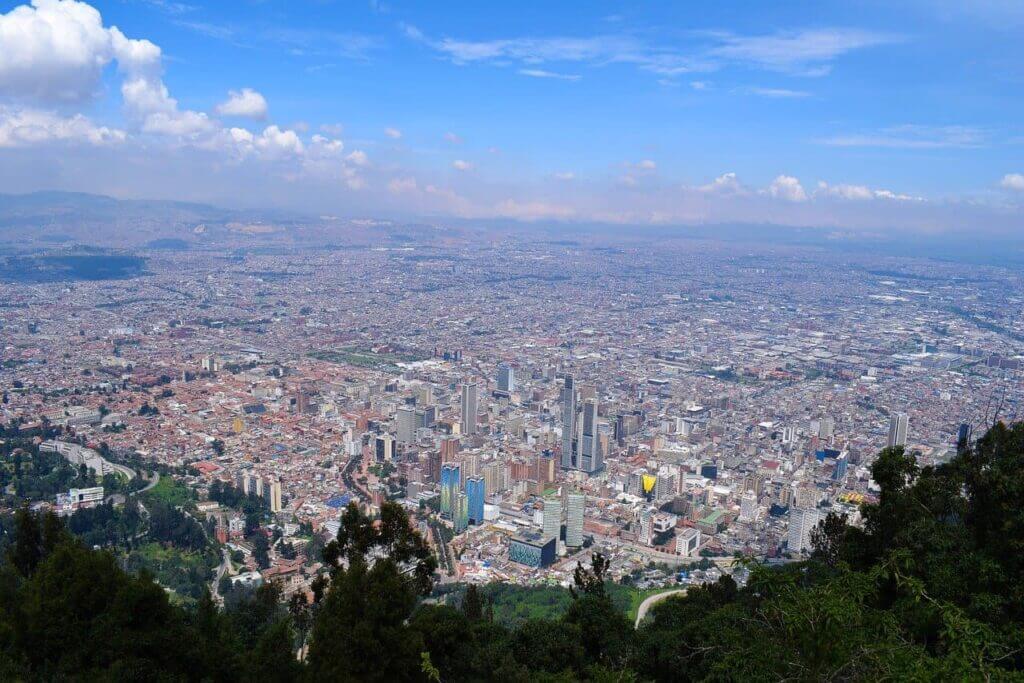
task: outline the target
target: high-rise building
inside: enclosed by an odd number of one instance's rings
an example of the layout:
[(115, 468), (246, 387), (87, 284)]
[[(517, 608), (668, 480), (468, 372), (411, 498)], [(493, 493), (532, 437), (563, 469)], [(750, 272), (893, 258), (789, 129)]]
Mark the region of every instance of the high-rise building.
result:
[(544, 498), (543, 521), (543, 534), (545, 538), (552, 537), (557, 541), (561, 535), (562, 513), (562, 501), (560, 496), (556, 495)]
[(790, 553), (800, 554), (811, 547), (811, 532), (823, 516), (817, 508), (803, 508), (795, 507), (790, 510), (789, 517), (788, 546)]
[(440, 510), (441, 514), (450, 518), (453, 511), (454, 499), (460, 488), (461, 484), (461, 467), (459, 463), (444, 463), (441, 467), (441, 491)]
[(909, 424), (909, 416), (905, 413), (896, 413), (890, 416), (890, 422), (887, 445), (889, 447), (905, 446), (907, 442), (907, 436)]
[(585, 503), (585, 494), (577, 492), (570, 492), (566, 498), (567, 505), (566, 518), (566, 537), (565, 542), (567, 547), (577, 548), (583, 546), (583, 534)]
[(476, 434), (477, 430), (478, 396), (478, 385), (474, 383), (465, 383), (461, 385), (461, 405), (462, 413), (460, 426), (462, 434), (471, 435)]
[(452, 513), (453, 529), (456, 534), (462, 533), (468, 526), (468, 498), (466, 494), (462, 492), (455, 492), (453, 499), (453, 508)]
[(563, 469), (577, 469), (579, 465), (577, 454), (576, 425), (577, 421), (577, 395), (573, 375), (566, 375), (561, 393), (562, 413), (562, 444), (561, 465)]
[(589, 473), (594, 473), (603, 469), (603, 456), (600, 439), (599, 428), (599, 408), (597, 399), (587, 399), (583, 405), (582, 435), (580, 441), (580, 460), (579, 469)]
[(514, 391), (514, 371), (512, 367), (508, 365), (502, 365), (498, 367), (497, 382), (497, 387), (499, 391), (507, 392), (510, 393)]
[(432, 482), (439, 483), (440, 479), (442, 460), (440, 451), (430, 451), (427, 456), (427, 465), (428, 463), (427, 474), (428, 480)]
[(411, 407), (402, 407), (397, 410), (396, 418), (397, 428), (397, 441), (404, 444), (414, 443), (416, 439), (415, 435), (417, 427), (417, 411)]
[(834, 481), (842, 482), (846, 479), (848, 470), (849, 460), (848, 453), (844, 452), (836, 459), (835, 468), (832, 477)]
[(459, 438), (454, 437), (443, 438), (441, 442), (441, 450), (440, 448), (442, 462), (449, 462), (454, 459), (460, 450), (461, 446)]
[(375, 437), (374, 444), (374, 453), (376, 462), (388, 462), (394, 459), (395, 451), (395, 438), (388, 434), (383, 434)]
[(823, 439), (829, 439), (833, 436), (835, 423), (834, 418), (826, 416), (820, 419), (819, 423), (818, 436)]
[(757, 516), (757, 497), (752, 491), (748, 491), (741, 497), (740, 512), (740, 520), (746, 522), (750, 522), (755, 520)]
[(468, 501), (468, 515), (469, 523), (478, 525), (484, 522), (485, 483), (483, 477), (472, 477), (466, 480), (466, 494)]
[(277, 513), (281, 512), (283, 508), (282, 499), (282, 488), (280, 480), (272, 480), (270, 484), (270, 511), (273, 513)]

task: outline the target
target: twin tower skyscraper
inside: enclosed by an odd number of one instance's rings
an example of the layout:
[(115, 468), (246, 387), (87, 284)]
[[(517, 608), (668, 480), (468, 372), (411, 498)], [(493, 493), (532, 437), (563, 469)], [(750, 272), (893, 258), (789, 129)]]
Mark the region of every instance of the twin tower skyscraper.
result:
[(561, 466), (562, 470), (578, 470), (591, 474), (601, 471), (604, 466), (604, 458), (599, 431), (598, 402), (596, 398), (588, 398), (582, 401), (573, 376), (568, 374), (564, 377), (564, 384), (561, 392), (562, 416), (562, 435)]

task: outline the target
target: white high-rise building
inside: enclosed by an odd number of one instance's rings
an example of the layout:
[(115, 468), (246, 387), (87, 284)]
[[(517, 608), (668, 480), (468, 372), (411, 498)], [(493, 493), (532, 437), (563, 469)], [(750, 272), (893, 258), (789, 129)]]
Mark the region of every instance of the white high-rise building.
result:
[(557, 495), (544, 498), (543, 523), (543, 535), (546, 539), (549, 537), (559, 539), (561, 534), (562, 514), (562, 501), (560, 496)]
[(583, 546), (583, 534), (585, 503), (585, 495), (582, 493), (574, 492), (567, 495), (566, 534), (566, 538), (565, 542), (567, 547), (575, 548)]
[(272, 480), (270, 484), (270, 509), (272, 513), (276, 513), (281, 512), (283, 508), (282, 495), (282, 488), (280, 480)]
[(815, 508), (801, 508), (795, 507), (790, 510), (789, 517), (788, 544), (789, 552), (800, 555), (811, 547), (811, 532), (822, 518), (820, 511)]
[(465, 383), (461, 385), (461, 404), (462, 414), (460, 427), (463, 434), (468, 435), (476, 434), (477, 430), (478, 398), (478, 385), (474, 383)]
[(757, 497), (753, 492), (748, 491), (741, 497), (740, 506), (740, 520), (746, 522), (751, 522), (756, 520), (757, 516)]
[(907, 442), (907, 436), (909, 424), (909, 416), (905, 413), (896, 413), (890, 416), (890, 423), (887, 444), (889, 448), (900, 446), (905, 446)]

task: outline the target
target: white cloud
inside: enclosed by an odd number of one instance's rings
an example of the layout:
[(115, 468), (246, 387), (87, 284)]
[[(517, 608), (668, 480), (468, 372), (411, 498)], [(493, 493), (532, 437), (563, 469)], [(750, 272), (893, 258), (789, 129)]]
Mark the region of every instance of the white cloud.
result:
[(571, 81), (576, 81), (580, 80), (581, 76), (577, 74), (566, 74), (554, 72), (542, 69), (530, 68), (526, 69), (519, 69), (518, 74), (534, 78), (549, 79)]
[(96, 125), (87, 118), (79, 114), (67, 118), (48, 111), (0, 107), (0, 147), (21, 147), (56, 142), (83, 143), (93, 145), (103, 145), (123, 142), (126, 138), (124, 131)]
[(657, 166), (653, 160), (646, 159), (637, 163), (637, 168), (644, 170), (655, 170)]
[(772, 98), (795, 99), (808, 97), (810, 94), (809, 92), (778, 88), (771, 88), (755, 87), (750, 89), (750, 92), (755, 95)]
[(1024, 174), (1016, 173), (1008, 173), (1002, 179), (1000, 183), (1001, 188), (1017, 191), (1024, 191)]
[(838, 135), (818, 140), (822, 144), (841, 147), (867, 147), (917, 149), (960, 148), (972, 148), (981, 146), (986, 143), (987, 135), (984, 130), (970, 126), (938, 126), (900, 125), (881, 129), (873, 132)]
[(244, 88), (240, 91), (229, 91), (228, 99), (217, 105), (215, 110), (218, 115), (251, 118), (261, 120), (266, 118), (268, 110), (268, 105), (262, 94), (250, 88)]
[(690, 87), (695, 90), (705, 90), (709, 86), (708, 82), (704, 81), (696, 80), (689, 83)]
[(369, 163), (368, 158), (365, 152), (361, 150), (355, 150), (347, 155), (346, 160), (350, 163), (356, 166), (365, 166)]
[(474, 165), (470, 162), (461, 159), (453, 160), (452, 167), (460, 171), (469, 171), (473, 169)]
[(570, 181), (575, 179), (575, 173), (571, 172), (558, 172), (553, 175), (556, 179), (564, 181)]
[(738, 180), (736, 173), (732, 172), (727, 172), (717, 177), (710, 183), (703, 185), (698, 188), (702, 193), (721, 194), (739, 194), (745, 191), (743, 187)]
[(462, 138), (458, 135), (452, 132), (446, 132), (443, 137), (448, 142), (452, 144), (460, 144), (463, 142)]
[(797, 178), (791, 176), (779, 175), (772, 182), (768, 188), (768, 193), (771, 197), (793, 202), (804, 202), (807, 198), (807, 194)]
[(578, 75), (568, 75), (539, 67), (553, 63), (576, 63), (598, 67), (610, 64), (630, 64), (658, 75), (672, 77), (687, 73), (714, 71), (729, 63), (738, 63), (762, 69), (801, 75), (823, 75), (830, 70), (832, 61), (851, 51), (901, 40), (898, 36), (845, 28), (782, 32), (756, 36), (743, 36), (730, 33), (709, 31), (691, 34), (692, 42), (685, 50), (675, 42), (649, 42), (627, 34), (590, 36), (520, 37), (490, 40), (431, 39), (418, 30), (407, 26), (405, 30), (407, 36), (438, 51), (457, 64), (484, 63), (516, 67), (520, 74), (535, 77), (577, 79)]
[(48, 102), (74, 102), (88, 99), (96, 94), (103, 70), (115, 57), (112, 33), (103, 26), (100, 13), (88, 4), (73, 1), (33, 0), (32, 5), (21, 5), (0, 16), (0, 94), (12, 98)]
[(337, 137), (341, 136), (344, 130), (343, 124), (338, 123), (326, 123), (319, 126), (319, 130), (324, 133)]
[(900, 41), (898, 36), (844, 28), (834, 28), (781, 33), (757, 36), (740, 36), (727, 33), (713, 33), (722, 43), (710, 49), (710, 54), (714, 57), (753, 64), (769, 70), (786, 72), (809, 76), (820, 76), (829, 72), (831, 61), (850, 51)]
[(393, 127), (385, 128), (384, 132), (387, 137), (394, 139), (398, 139), (402, 138), (402, 131)]
[(814, 196), (822, 196), (854, 201), (881, 200), (904, 201), (923, 201), (922, 198), (895, 192), (885, 189), (873, 189), (863, 185), (845, 184), (830, 185), (826, 182), (820, 181)]

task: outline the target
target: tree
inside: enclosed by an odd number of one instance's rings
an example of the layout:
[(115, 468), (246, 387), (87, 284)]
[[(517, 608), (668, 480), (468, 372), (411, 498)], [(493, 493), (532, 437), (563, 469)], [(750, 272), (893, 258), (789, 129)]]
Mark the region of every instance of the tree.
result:
[(269, 549), (269, 543), (264, 533), (258, 531), (251, 537), (253, 548), (252, 554), (257, 564), (260, 569), (266, 569), (270, 566)]
[(480, 621), (483, 617), (483, 602), (478, 587), (474, 584), (469, 584), (462, 602), (462, 609), (463, 613), (470, 622)]
[[(379, 520), (373, 521), (353, 503), (345, 509), (338, 534), (324, 549), (324, 561), (333, 567), (330, 588), (321, 606), (312, 633), (308, 659), (311, 673), (320, 679), (347, 681), (400, 681), (418, 678), (422, 639), (407, 623), (416, 604), (416, 595), (429, 593), (436, 562), (425, 542), (411, 526), (402, 508), (395, 503), (384, 502)], [(388, 653), (380, 658), (366, 657), (366, 652)]]

